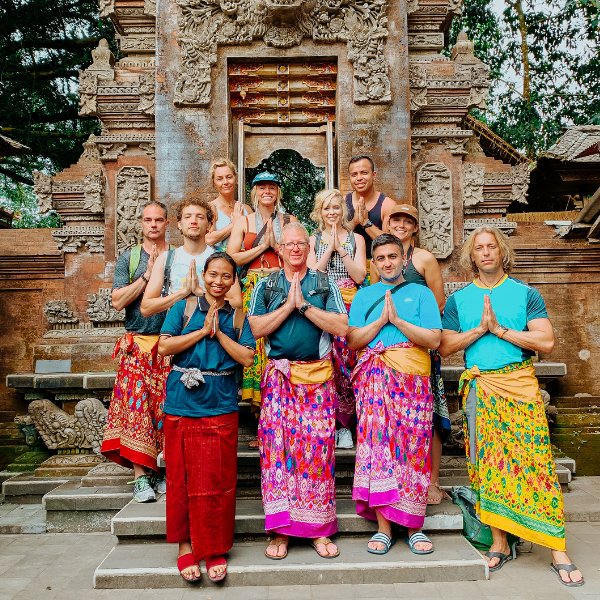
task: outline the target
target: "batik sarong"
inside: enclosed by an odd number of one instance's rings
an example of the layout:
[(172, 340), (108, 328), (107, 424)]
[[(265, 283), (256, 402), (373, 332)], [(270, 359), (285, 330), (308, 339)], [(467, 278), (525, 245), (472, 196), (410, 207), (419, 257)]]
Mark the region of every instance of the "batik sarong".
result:
[[(336, 418), (346, 428), (356, 411), (356, 403), (351, 382), (351, 375), (357, 361), (357, 352), (349, 348), (345, 337), (334, 336), (332, 348), (332, 362), (334, 374), (335, 394)], [(357, 291), (355, 282), (348, 278), (336, 281), (342, 295), (347, 311), (349, 311), (352, 300)]]
[(117, 372), (102, 442), (101, 453), (112, 461), (126, 467), (131, 468), (133, 463), (158, 471), (157, 458), (163, 447), (163, 410), (165, 398), (165, 385), (170, 369), (160, 356), (156, 356), (153, 364), (152, 350), (158, 340), (158, 336), (126, 334), (116, 342), (113, 358), (120, 357), (120, 364)]
[(441, 358), (439, 352), (430, 350), (431, 364), (431, 385), (434, 398), (433, 417), (433, 423), (440, 426), (442, 434), (442, 440), (444, 440), (451, 434), (451, 424), (447, 404), (444, 384), (441, 373)]
[(353, 497), (357, 504), (357, 515), (376, 520), (375, 508), (388, 520), (409, 528), (420, 529), (424, 521), (431, 474), (430, 449), (432, 429), (433, 398), (429, 376), (431, 367), (428, 351), (409, 342), (385, 348), (379, 341), (374, 349), (368, 348), (360, 357), (353, 373), (353, 382), (357, 403), (357, 445)]
[(337, 530), (334, 472), (335, 414), (331, 363), (329, 359), (307, 363), (273, 360), (269, 361), (265, 370), (262, 386), (262, 403), (258, 434), (261, 466), (261, 483), (266, 531), (293, 536), (311, 538), (333, 535)]
[[(463, 398), (465, 441), (471, 486), (478, 496), (477, 510), (482, 522), (535, 543), (557, 550), (565, 550), (564, 508), (561, 490), (555, 470), (544, 406), (532, 361), (510, 364), (502, 369), (482, 372), (475, 366), (463, 373), (458, 388)], [(476, 393), (468, 394), (474, 384)], [(474, 419), (466, 418), (469, 413), (475, 415)]]
[[(250, 402), (252, 411), (256, 413), (260, 410), (261, 402), (261, 381), (268, 359), (266, 354), (264, 337), (256, 340), (256, 350), (254, 356), (254, 362), (252, 366), (243, 368), (242, 395), (242, 400)], [(247, 313), (249, 309), (253, 289), (259, 280), (268, 275), (270, 273), (264, 273), (249, 272), (243, 282), (243, 310)]]
[(179, 543), (191, 540), (192, 550), (196, 561), (224, 554), (233, 546), (236, 499), (237, 467), (238, 412), (210, 417), (194, 418), (164, 415), (166, 476), (167, 480), (166, 511), (167, 543)]

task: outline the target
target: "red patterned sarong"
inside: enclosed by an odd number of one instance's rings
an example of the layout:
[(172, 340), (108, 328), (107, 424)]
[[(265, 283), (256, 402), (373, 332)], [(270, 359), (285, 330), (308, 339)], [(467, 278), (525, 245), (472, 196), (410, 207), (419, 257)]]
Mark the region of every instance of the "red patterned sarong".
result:
[[(115, 463), (131, 468), (133, 463), (158, 471), (157, 458), (163, 446), (163, 411), (166, 380), (170, 369), (159, 356), (154, 367), (152, 353), (143, 351), (136, 341), (136, 335), (126, 334), (116, 343), (113, 358), (120, 354), (120, 363), (117, 373), (112, 395), (100, 453)], [(147, 345), (150, 336), (140, 336)]]
[[(424, 521), (427, 502), (427, 494), (431, 476), (430, 447), (432, 431), (433, 398), (429, 376), (407, 374), (402, 370), (424, 373), (430, 373), (429, 353), (409, 342), (385, 348), (380, 341), (374, 349), (368, 348), (361, 356), (353, 373), (353, 382), (357, 403), (357, 446), (353, 498), (357, 503), (357, 514), (369, 519), (376, 520), (375, 508), (388, 520), (410, 528), (421, 528)], [(385, 352), (400, 350), (395, 355), (398, 368), (391, 368)]]
[[(293, 536), (311, 538), (331, 535), (337, 531), (334, 473), (335, 415), (333, 395), (334, 389), (329, 361), (316, 361), (312, 363), (292, 363), (286, 360), (270, 360), (266, 367), (262, 384), (262, 402), (258, 433), (261, 468), (261, 482), (266, 531)], [(312, 383), (295, 383), (298, 379), (294, 373), (295, 367), (301, 367), (305, 374), (310, 371), (311, 365), (320, 366), (325, 363), (329, 370), (329, 380)], [(313, 381), (319, 381), (319, 375), (315, 374)]]
[(164, 425), (165, 437), (165, 454), (167, 485), (167, 543), (179, 543), (190, 540), (195, 561), (221, 555), (232, 549), (235, 519), (237, 470), (238, 412), (228, 414), (211, 417), (194, 418), (165, 415)]

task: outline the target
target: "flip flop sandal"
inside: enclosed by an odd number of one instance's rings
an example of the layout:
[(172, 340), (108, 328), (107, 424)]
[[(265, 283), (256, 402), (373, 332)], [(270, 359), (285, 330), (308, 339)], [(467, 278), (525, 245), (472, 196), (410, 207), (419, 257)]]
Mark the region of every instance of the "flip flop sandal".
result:
[(579, 570), (575, 564), (569, 564), (571, 565), (563, 564), (557, 564), (551, 563), (550, 566), (551, 570), (555, 572), (559, 580), (564, 586), (569, 587), (579, 587), (583, 585), (584, 581), (583, 576), (580, 581), (576, 582), (572, 581), (566, 583), (561, 577), (559, 571), (564, 569), (569, 575), (572, 571)]
[(421, 532), (415, 532), (409, 537), (405, 537), (405, 542), (409, 547), (411, 551), (415, 554), (422, 555), (433, 553), (434, 551), (433, 547), (429, 550), (417, 550), (415, 546), (418, 543), (432, 543), (430, 539), (426, 535)]
[(227, 562), (223, 556), (214, 556), (216, 557), (206, 558), (206, 566), (209, 579), (214, 582), (218, 582), (223, 580), (227, 574), (227, 568), (226, 568), (224, 572), (217, 576), (213, 578), (209, 573), (210, 569), (217, 566), (224, 565), (227, 567)]
[(317, 548), (317, 544), (324, 544), (326, 548), (328, 546), (326, 545), (334, 543), (328, 538), (324, 537), (321, 537), (316, 539), (312, 542), (312, 546), (320, 557), (328, 559), (337, 557), (340, 553), (339, 548), (335, 554), (321, 554)]
[(280, 556), (273, 556), (268, 554), (265, 549), (265, 556), (272, 560), (280, 560), (284, 559), (287, 555), (287, 547), (289, 543), (289, 540), (277, 539), (273, 539), (269, 544), (270, 547), (272, 545), (277, 547), (278, 550), (281, 545), (286, 545), (286, 551), (284, 555)]
[(369, 541), (369, 543), (372, 542), (382, 543), (385, 547), (385, 548), (381, 550), (371, 549), (367, 544), (367, 551), (370, 553), (380, 555), (386, 554), (389, 550), (396, 542), (396, 538), (391, 538), (385, 533), (377, 532), (379, 533), (374, 534)]
[(186, 578), (183, 574), (182, 571), (192, 566), (196, 566), (197, 564), (192, 553), (188, 553), (177, 558), (177, 567), (182, 577), (186, 582), (191, 583), (198, 583), (201, 579), (201, 575), (190, 579)]

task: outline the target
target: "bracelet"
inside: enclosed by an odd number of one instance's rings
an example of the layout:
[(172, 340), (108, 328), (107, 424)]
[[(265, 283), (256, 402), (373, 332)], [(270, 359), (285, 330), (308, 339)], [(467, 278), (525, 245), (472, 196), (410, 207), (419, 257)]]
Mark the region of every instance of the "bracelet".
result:
[(500, 339), (502, 339), (504, 335), (505, 335), (508, 330), (508, 328), (501, 326), (502, 330), (497, 336)]
[(148, 278), (147, 280), (144, 273), (143, 275), (142, 273), (141, 278), (146, 283), (144, 284), (148, 284), (149, 282)]
[(347, 253), (343, 256), (340, 255), (341, 260), (342, 259), (348, 256), (348, 253), (346, 252)]

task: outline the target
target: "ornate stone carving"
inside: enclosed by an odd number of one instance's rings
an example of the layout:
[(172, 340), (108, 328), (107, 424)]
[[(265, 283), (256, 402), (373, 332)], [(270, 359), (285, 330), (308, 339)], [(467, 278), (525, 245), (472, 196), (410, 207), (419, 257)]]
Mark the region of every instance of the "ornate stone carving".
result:
[(116, 207), (117, 219), (116, 234), (117, 238), (116, 245), (118, 254), (142, 242), (142, 233), (141, 226), (138, 216), (139, 207), (150, 199), (150, 175), (144, 167), (123, 167), (116, 175), (116, 194), (117, 202)]
[(86, 444), (79, 447), (91, 447), (95, 454), (100, 454), (100, 450), (103, 437), (103, 432), (108, 412), (100, 400), (93, 398), (87, 398), (77, 403), (75, 410), (75, 416), (83, 434)]
[(126, 333), (125, 327), (89, 328), (85, 328), (81, 327), (76, 329), (68, 329), (50, 330), (43, 335), (44, 339), (63, 339), (72, 338), (76, 339), (89, 338), (110, 338), (116, 340)]
[(75, 416), (67, 413), (59, 408), (48, 399), (34, 401), (29, 405), (28, 410), (37, 430), (48, 449), (85, 448), (92, 448), (91, 444), (87, 440), (85, 434)]
[(448, 257), (454, 248), (453, 237), (452, 186), (450, 170), (442, 163), (427, 163), (420, 168), (417, 174), (417, 189), (419, 209), (420, 235), (420, 242), (424, 248), (433, 253), (435, 257), (440, 259)]
[(79, 101), (80, 105), (79, 116), (95, 116), (97, 113), (97, 88), (98, 74), (88, 71), (79, 71)]
[(67, 300), (48, 300), (43, 308), (43, 312), (49, 324), (53, 325), (57, 324), (78, 323), (78, 318), (73, 315), (73, 311), (69, 307)]
[(468, 281), (464, 282), (444, 282), (444, 290), (446, 298), (447, 298), (456, 291), (468, 285), (471, 282)]
[(84, 209), (88, 210), (93, 213), (102, 213), (104, 209), (104, 178), (103, 174), (100, 170), (99, 172), (91, 173), (84, 177)]
[(110, 50), (109, 45), (106, 39), (101, 39), (97, 48), (91, 51), (93, 62), (87, 70), (98, 72), (100, 77), (104, 77), (109, 76), (114, 73), (113, 69), (115, 62), (115, 58)]
[(444, 35), (442, 32), (432, 33), (424, 33), (426, 32), (414, 33), (408, 33), (408, 41), (409, 49), (437, 49), (441, 50), (444, 46)]
[(299, 44), (305, 36), (311, 36), (315, 42), (330, 43), (346, 41), (348, 49), (348, 60), (354, 67), (354, 102), (359, 103), (387, 103), (391, 101), (387, 62), (382, 51), (387, 32), (386, 2), (361, 3), (357, 0), (268, 0), (262, 2), (247, 0), (224, 0), (218, 7), (210, 0), (179, 0), (178, 29), (178, 41), (181, 47), (181, 60), (173, 99), (177, 106), (205, 106), (209, 104), (211, 91), (211, 69), (217, 60), (218, 44), (249, 44), (255, 39), (262, 39), (265, 44), (280, 48), (288, 48)]
[(51, 176), (37, 171), (33, 171), (34, 184), (33, 189), (34, 194), (37, 196), (39, 209), (40, 213), (45, 213), (53, 209), (52, 202), (52, 180)]
[(82, 165), (89, 165), (100, 164), (100, 158), (99, 160), (100, 153), (98, 148), (96, 144), (96, 136), (91, 133), (87, 141), (83, 143), (84, 151), (78, 160), (77, 164)]
[(463, 4), (463, 0), (449, 0), (447, 9), (449, 14), (450, 13), (459, 16), (462, 14)]
[(120, 155), (125, 151), (127, 147), (127, 143), (99, 143), (98, 141), (97, 145), (101, 153), (100, 157), (100, 161), (104, 162), (109, 161), (113, 161), (117, 160)]
[(141, 142), (139, 145), (140, 148), (153, 159), (155, 158), (156, 148), (156, 147), (155, 143), (151, 142)]
[(468, 151), (464, 148), (469, 138), (465, 137), (446, 137), (441, 139), (449, 152), (454, 155), (459, 155), (463, 156), (468, 154)]
[(147, 15), (154, 16), (156, 16), (156, 0), (144, 0), (144, 6), (143, 13)]
[(427, 105), (427, 72), (423, 68), (413, 64), (409, 65), (410, 104), (411, 116), (417, 113), (422, 108)]
[(137, 108), (138, 111), (148, 114), (155, 114), (155, 71), (149, 71), (141, 74), (138, 88), (138, 92), (140, 97), (139, 104)]
[(463, 193), (463, 203), (465, 207), (474, 205), (484, 201), (483, 191), (485, 168), (472, 163), (466, 163), (464, 166)]
[(451, 54), (452, 61), (461, 62), (481, 62), (474, 55), (474, 43), (470, 41), (467, 35), (464, 31), (460, 31), (455, 44), (452, 49)]
[(419, 0), (407, 0), (406, 8), (409, 15), (415, 12), (419, 9)]
[(57, 244), (58, 249), (62, 252), (67, 252), (71, 253), (76, 252), (81, 245), (85, 244), (89, 252), (93, 253), (98, 252), (104, 252), (104, 240), (105, 226), (68, 226), (58, 230), (50, 230)]
[(99, 0), (100, 14), (101, 17), (107, 17), (115, 12), (115, 0)]
[(117, 311), (112, 305), (111, 288), (101, 288), (98, 293), (88, 294), (87, 297), (89, 307), (86, 311), (91, 322), (120, 322), (125, 320), (125, 310)]
[(141, 52), (155, 52), (156, 41), (154, 36), (144, 36), (142, 37), (128, 37), (120, 39), (120, 49), (124, 52), (128, 51), (130, 52), (134, 51)]
[(530, 179), (529, 163), (521, 163), (511, 167), (512, 183), (512, 200), (522, 203), (527, 204), (527, 195)]
[(469, 233), (480, 226), (491, 226), (496, 227), (502, 231), (505, 235), (510, 236), (517, 227), (517, 223), (515, 222), (508, 221), (502, 218), (491, 218), (487, 219), (484, 218), (480, 219), (465, 219), (463, 225), (465, 239)]
[(30, 414), (25, 415), (19, 415), (15, 416), (14, 421), (19, 426), (21, 431), (25, 437), (25, 442), (28, 446), (33, 447), (37, 445), (39, 441), (40, 437), (36, 429)]
[(485, 185), (497, 185), (499, 186), (504, 185), (512, 185), (513, 181), (512, 172), (486, 172), (485, 175)]

